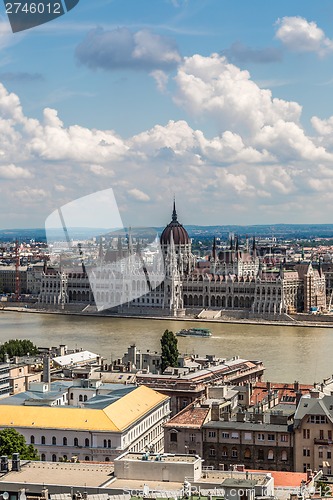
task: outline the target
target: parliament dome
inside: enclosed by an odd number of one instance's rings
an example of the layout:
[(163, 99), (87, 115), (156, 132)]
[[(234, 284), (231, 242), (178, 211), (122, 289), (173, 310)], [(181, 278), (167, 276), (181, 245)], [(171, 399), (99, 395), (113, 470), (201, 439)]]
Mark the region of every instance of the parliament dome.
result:
[(177, 220), (177, 215), (176, 211), (175, 202), (174, 203), (172, 217), (171, 222), (166, 226), (161, 235), (160, 239), (160, 243), (163, 245), (170, 244), (171, 240), (171, 234), (172, 234), (175, 245), (181, 245), (190, 244), (190, 239), (186, 230)]

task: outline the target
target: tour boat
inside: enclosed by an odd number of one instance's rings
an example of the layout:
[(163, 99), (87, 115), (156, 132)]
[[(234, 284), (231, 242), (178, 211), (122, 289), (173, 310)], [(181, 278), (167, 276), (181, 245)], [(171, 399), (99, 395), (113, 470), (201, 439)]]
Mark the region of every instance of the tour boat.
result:
[(183, 336), (181, 337), (190, 336), (209, 337), (213, 334), (211, 332), (209, 329), (205, 328), (191, 328), (189, 329), (184, 329), (180, 330), (177, 334), (177, 336)]

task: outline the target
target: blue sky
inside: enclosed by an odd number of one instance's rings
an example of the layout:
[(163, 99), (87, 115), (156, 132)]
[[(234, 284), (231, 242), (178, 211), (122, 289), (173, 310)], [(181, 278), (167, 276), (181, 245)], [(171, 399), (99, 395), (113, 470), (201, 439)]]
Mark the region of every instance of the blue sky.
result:
[(134, 225), (163, 225), (169, 221), (173, 195), (177, 198), (179, 217), (184, 224), (330, 223), (333, 198), (333, 9), (331, 1), (281, 1), (277, 2), (238, 0), (81, 0), (77, 6), (63, 17), (34, 29), (12, 35), (3, 7), (0, 25), (0, 191), (2, 202), (0, 227), (42, 227), (48, 215), (58, 207), (78, 198), (103, 189), (113, 188), (124, 223)]

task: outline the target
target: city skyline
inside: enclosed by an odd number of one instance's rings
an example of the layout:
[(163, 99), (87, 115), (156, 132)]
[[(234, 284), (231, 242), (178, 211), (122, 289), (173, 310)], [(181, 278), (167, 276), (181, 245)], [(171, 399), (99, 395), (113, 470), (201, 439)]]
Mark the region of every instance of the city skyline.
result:
[(163, 0), (157, 2), (106, 0), (92, 3), (81, 0), (76, 8), (61, 18), (23, 33), (12, 35), (5, 11), (1, 10), (0, 41), (2, 55), (0, 77), (0, 169), (2, 210), (0, 229), (42, 227), (47, 217), (61, 205), (103, 189), (113, 188), (123, 224), (161, 226), (168, 221), (170, 205), (175, 194), (182, 224), (219, 225), (330, 223), (333, 179), (333, 144), (330, 136), (333, 125), (333, 107), (329, 101), (333, 81), (330, 66), (333, 55), (333, 8), (327, 0), (316, 6), (309, 2), (280, 2), (276, 5), (240, 0), (236, 2)]

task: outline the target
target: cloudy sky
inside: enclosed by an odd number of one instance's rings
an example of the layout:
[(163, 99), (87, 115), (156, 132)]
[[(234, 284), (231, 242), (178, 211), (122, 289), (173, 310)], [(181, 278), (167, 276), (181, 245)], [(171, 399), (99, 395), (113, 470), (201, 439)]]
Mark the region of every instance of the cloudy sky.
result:
[(333, 5), (331, 0), (281, 0), (274, 2), (263, 0), (82, 0), (72, 11), (55, 21), (21, 33), (12, 34), (2, 5), (0, 24), (0, 185), (1, 204), (0, 228), (25, 227), (42, 227), (49, 214), (67, 202), (112, 187), (124, 224), (152, 226), (165, 224), (170, 220), (172, 200), (175, 194), (180, 221), (185, 224), (332, 223), (333, 187)]

